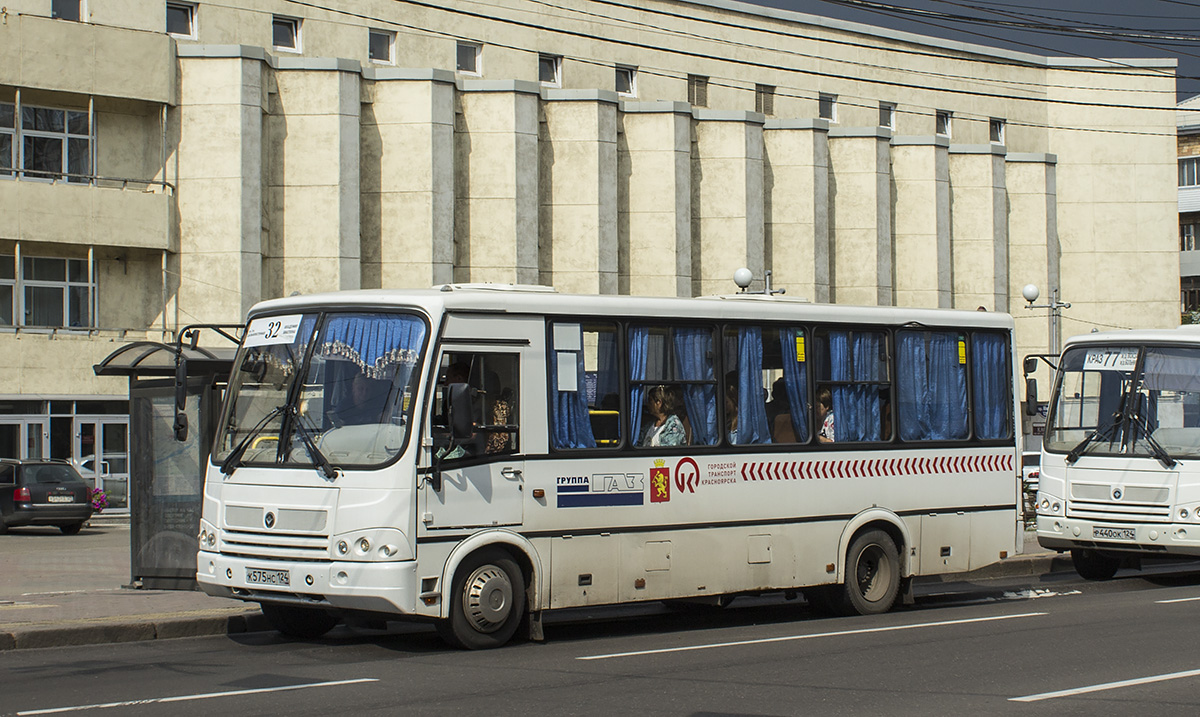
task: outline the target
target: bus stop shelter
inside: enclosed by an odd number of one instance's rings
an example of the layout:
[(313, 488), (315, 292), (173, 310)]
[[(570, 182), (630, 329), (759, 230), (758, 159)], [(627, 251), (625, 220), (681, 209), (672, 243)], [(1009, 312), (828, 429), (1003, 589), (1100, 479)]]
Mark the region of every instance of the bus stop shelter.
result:
[(137, 342), (120, 347), (93, 368), (97, 376), (127, 376), (129, 381), (130, 441), (130, 513), (131, 585), (148, 589), (195, 589), (195, 567), (206, 458), (211, 448), (222, 397), (232, 367), (237, 338), (230, 332), (238, 326), (207, 327), (230, 341), (229, 347), (211, 348), (197, 347), (195, 340), (199, 330), (190, 326), (179, 335), (192, 343)]

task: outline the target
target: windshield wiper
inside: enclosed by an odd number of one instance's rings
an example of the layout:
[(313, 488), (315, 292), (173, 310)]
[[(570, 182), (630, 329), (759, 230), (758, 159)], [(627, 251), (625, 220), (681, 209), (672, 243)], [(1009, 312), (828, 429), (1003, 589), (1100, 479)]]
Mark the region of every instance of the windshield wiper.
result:
[(251, 443), (265, 428), (268, 422), (273, 418), (283, 412), (285, 407), (281, 405), (271, 410), (250, 430), (246, 436), (231, 452), (223, 462), (220, 469), (223, 474), (230, 475), (241, 465), (240, 460)]
[(305, 419), (294, 406), (290, 411), (296, 432), (300, 437), (310, 457), (327, 480), (335, 480), (338, 476), (338, 470), (319, 449), (309, 430), (304, 424)]
[(1142, 430), (1144, 439), (1151, 447), (1153, 456), (1164, 464), (1165, 467), (1169, 469), (1175, 466), (1177, 462), (1161, 445), (1153, 436), (1148, 423), (1142, 416), (1135, 414), (1130, 416), (1138, 428)]

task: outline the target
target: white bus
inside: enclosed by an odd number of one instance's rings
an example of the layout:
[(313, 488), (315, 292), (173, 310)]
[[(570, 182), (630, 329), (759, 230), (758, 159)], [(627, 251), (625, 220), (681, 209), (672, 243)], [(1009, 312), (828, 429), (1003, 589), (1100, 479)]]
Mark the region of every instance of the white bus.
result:
[(1038, 541), (1043, 547), (1070, 552), (1076, 569), (1085, 579), (1111, 579), (1125, 558), (1135, 561), (1142, 556), (1200, 556), (1200, 471), (1190, 462), (1200, 457), (1200, 327), (1182, 327), (1172, 330), (1147, 330), (1098, 333), (1070, 338), (1060, 358), (1045, 432), (1037, 506)]
[(480, 648), (504, 645), (517, 631), (539, 640), (545, 610), (644, 601), (700, 600), (724, 604), (735, 595), (794, 590), (833, 612), (886, 612), (917, 576), (971, 570), (1012, 555), (1022, 545), (1012, 318), (998, 313), (816, 305), (759, 295), (684, 299), (563, 295), (538, 287), (448, 285), (434, 290), (349, 292), (271, 300), (253, 307), (235, 363), (205, 482), (197, 580), (208, 594), (258, 602), (274, 627), (293, 636), (320, 636), (343, 618), (429, 620), (454, 646)]

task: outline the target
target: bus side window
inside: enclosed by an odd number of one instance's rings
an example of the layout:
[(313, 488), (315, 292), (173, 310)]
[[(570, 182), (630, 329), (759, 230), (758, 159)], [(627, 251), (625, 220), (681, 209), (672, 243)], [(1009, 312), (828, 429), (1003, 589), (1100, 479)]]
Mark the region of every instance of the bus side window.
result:
[(968, 436), (967, 373), (966, 336), (956, 332), (916, 331), (899, 331), (897, 335), (897, 371), (896, 388), (897, 392), (899, 437), (905, 441), (965, 440)]
[(884, 417), (890, 391), (890, 377), (886, 335), (881, 331), (818, 330), (814, 336), (815, 378), (818, 388), (826, 387), (830, 390), (831, 412), (836, 419), (836, 442), (877, 442), (887, 440), (884, 428)]
[(587, 323), (556, 321), (550, 325), (551, 350), (547, 352), (550, 382), (551, 420), (550, 433), (553, 447), (557, 449), (614, 448), (621, 443), (621, 415), (619, 361), (615, 324), (604, 322)]

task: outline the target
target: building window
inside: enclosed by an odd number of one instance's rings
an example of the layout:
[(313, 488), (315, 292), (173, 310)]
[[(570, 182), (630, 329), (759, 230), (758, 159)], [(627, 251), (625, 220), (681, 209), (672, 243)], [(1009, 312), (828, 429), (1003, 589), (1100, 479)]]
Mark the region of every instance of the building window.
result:
[(1179, 173), (1179, 186), (1183, 187), (1200, 186), (1200, 157), (1190, 157), (1178, 159)]
[(0, 324), (13, 326), (19, 316), (20, 326), (55, 328), (93, 328), (94, 283), (90, 277), (88, 260), (34, 257), (22, 257), (19, 280), (15, 272), (15, 256), (0, 256)]
[(482, 48), (479, 44), (464, 42), (458, 42), (456, 50), (456, 65), (458, 72), (476, 75), (481, 75), (481, 54)]
[(696, 107), (708, 107), (708, 88), (709, 78), (706, 76), (694, 75), (688, 75), (688, 102)]
[[(19, 159), (15, 165), (23, 177), (50, 179), (61, 179), (65, 176), (70, 182), (88, 182), (91, 177), (91, 135), (88, 112), (23, 105), (20, 109), (21, 120), (19, 134), (10, 135), (12, 144), (18, 145)], [(0, 103), (0, 120), (16, 106), (10, 104)], [(0, 154), (4, 148), (4, 140), (0, 137)], [(10, 149), (10, 158), (14, 152)]]
[(166, 2), (166, 32), (174, 36), (195, 39), (195, 5), (188, 3)]
[(1200, 249), (1197, 245), (1197, 239), (1200, 238), (1200, 224), (1194, 223), (1180, 224), (1180, 251), (1195, 251)]
[(51, 5), (51, 16), (54, 18), (77, 22), (81, 22), (83, 15), (83, 0), (52, 0)]
[(1181, 277), (1181, 312), (1186, 313), (1200, 311), (1200, 277)]
[(394, 64), (394, 46), (396, 36), (394, 32), (379, 30), (370, 30), (369, 35), (369, 58), (372, 62), (384, 64)]
[(819, 105), (818, 110), (818, 117), (832, 122), (837, 122), (837, 96), (832, 94), (820, 93), (818, 100)]
[(776, 88), (775, 86), (756, 84), (755, 89), (755, 111), (767, 115), (774, 115), (774, 100)]
[(561, 69), (562, 57), (554, 55), (540, 54), (538, 58), (538, 76), (539, 82), (543, 85), (553, 87), (561, 87)]
[(935, 133), (940, 136), (951, 137), (951, 131), (952, 113), (948, 111), (937, 111), (935, 121)]
[(299, 52), (301, 48), (300, 41), (300, 19), (273, 15), (272, 26), (273, 35), (272, 42), (275, 49)]
[(879, 126), (889, 129), (895, 130), (895, 119), (896, 105), (892, 103), (882, 102), (879, 105)]
[(989, 134), (990, 142), (997, 144), (1005, 144), (1006, 126), (1006, 120), (992, 117), (989, 121)]
[(17, 146), (16, 137), (16, 118), (15, 105), (11, 103), (0, 103), (0, 177), (13, 176), (16, 165), (16, 157), (15, 150)]
[(635, 67), (627, 66), (617, 66), (615, 72), (615, 84), (617, 93), (623, 96), (634, 97), (637, 93), (636, 83), (637, 75), (637, 71)]

